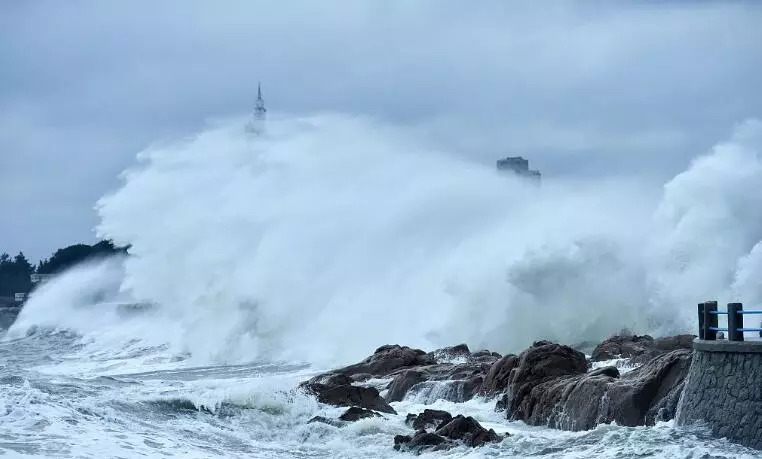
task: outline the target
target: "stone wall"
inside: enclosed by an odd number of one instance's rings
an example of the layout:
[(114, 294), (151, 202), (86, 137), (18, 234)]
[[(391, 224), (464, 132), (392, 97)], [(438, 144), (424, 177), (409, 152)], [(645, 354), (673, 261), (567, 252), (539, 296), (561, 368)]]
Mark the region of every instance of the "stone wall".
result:
[(753, 448), (762, 449), (762, 342), (736, 342), (695, 340), (694, 345), (695, 352), (676, 415), (676, 424), (683, 425), (704, 421), (711, 427), (713, 434)]

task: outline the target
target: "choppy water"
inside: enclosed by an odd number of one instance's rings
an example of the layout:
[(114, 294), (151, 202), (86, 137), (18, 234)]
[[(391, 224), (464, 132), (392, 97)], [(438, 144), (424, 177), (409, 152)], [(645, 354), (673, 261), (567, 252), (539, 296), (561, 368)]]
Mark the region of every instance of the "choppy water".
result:
[(294, 390), (297, 383), (317, 371), (304, 365), (258, 361), (247, 364), (216, 366), (192, 366), (185, 357), (168, 355), (166, 348), (133, 346), (128, 353), (116, 356), (98, 351), (96, 344), (68, 332), (38, 331), (14, 340), (5, 335), (0, 343), (0, 456), (63, 457), (292, 457), (296, 458), (339, 457), (354, 458), (405, 457), (392, 449), (394, 435), (409, 432), (403, 421), (406, 413), (432, 407), (473, 416), (484, 425), (512, 434), (501, 443), (473, 450), (461, 447), (446, 454), (451, 457), (629, 458), (634, 457), (715, 458), (759, 457), (758, 453), (709, 437), (702, 428), (680, 429), (667, 422), (653, 427), (632, 428), (604, 425), (592, 431), (576, 433), (558, 431), (505, 421), (493, 408), (494, 402), (479, 400), (458, 404), (419, 397), (392, 404), (400, 414), (379, 419), (365, 419), (342, 428), (307, 422), (314, 415), (337, 416), (342, 409), (317, 405), (315, 400)]
[[(395, 343), (430, 349), (461, 343), (505, 353), (519, 351), (538, 337), (567, 343), (596, 342), (625, 326), (638, 333), (665, 335), (695, 329), (695, 303), (709, 298), (762, 302), (759, 278), (762, 271), (762, 122), (749, 121), (665, 185), (634, 177), (627, 180), (546, 180), (540, 188), (497, 174), (492, 165), (470, 162), (453, 152), (433, 150), (411, 132), (343, 115), (271, 122), (267, 135), (252, 142), (235, 123), (215, 127), (175, 143), (157, 145), (139, 154), (136, 166), (123, 173), (124, 185), (98, 202), (98, 235), (130, 247), (129, 256), (75, 267), (36, 289), (0, 343), (0, 452), (7, 456), (66, 457), (395, 457), (393, 435), (410, 432), (403, 422), (406, 414), (431, 406), (472, 416), (485, 425), (510, 434), (502, 443), (471, 450), (464, 447), (446, 453), (453, 457), (631, 458), (636, 457), (720, 458), (754, 457), (757, 453), (709, 437), (702, 428), (679, 429), (667, 423), (641, 429), (605, 425), (588, 432), (570, 433), (506, 422), (487, 399), (455, 404), (436, 399), (447, 388), (429, 387), (394, 405), (399, 415), (363, 420), (341, 428), (306, 422), (315, 415), (335, 417), (342, 409), (322, 406), (295, 390), (298, 383), (321, 370), (355, 361), (382, 344)], [(0, 322), (6, 328), (13, 318), (4, 312)]]

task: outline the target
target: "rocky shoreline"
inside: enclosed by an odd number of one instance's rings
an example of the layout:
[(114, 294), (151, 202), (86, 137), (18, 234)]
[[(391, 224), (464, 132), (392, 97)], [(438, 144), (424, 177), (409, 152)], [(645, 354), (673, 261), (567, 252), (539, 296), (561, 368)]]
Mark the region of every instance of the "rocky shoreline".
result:
[[(655, 339), (649, 336), (619, 335), (603, 341), (592, 352), (589, 359), (576, 348), (547, 341), (538, 341), (519, 354), (502, 355), (486, 350), (473, 352), (464, 344), (428, 352), (400, 345), (383, 345), (363, 361), (316, 376), (300, 384), (300, 389), (316, 397), (320, 403), (349, 408), (338, 419), (314, 418), (309, 422), (322, 422), (339, 427), (363, 418), (397, 413), (390, 404), (420, 394), (459, 403), (478, 397), (495, 401), (495, 409), (504, 412), (507, 420), (571, 431), (589, 430), (599, 424), (615, 422), (625, 426), (649, 425), (674, 418), (676, 409), (692, 357), (692, 334)], [(426, 410), (420, 414), (409, 414), (406, 422), (411, 428), (411, 435), (398, 435), (394, 441), (394, 449), (419, 453), (426, 450), (440, 450), (463, 444), (474, 447), (503, 440), (501, 436), (483, 427), (474, 419), (435, 410)], [(624, 358), (631, 370), (624, 372), (614, 366), (600, 366), (595, 363)], [(378, 380), (391, 380), (378, 388)]]

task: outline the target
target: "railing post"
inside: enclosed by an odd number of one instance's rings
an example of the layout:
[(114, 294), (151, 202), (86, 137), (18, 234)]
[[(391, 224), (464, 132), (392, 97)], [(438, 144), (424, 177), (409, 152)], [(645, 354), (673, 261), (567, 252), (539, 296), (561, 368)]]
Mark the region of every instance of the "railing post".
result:
[[(716, 314), (718, 305), (717, 301), (707, 301), (704, 305), (704, 340), (716, 340), (717, 333), (716, 329), (718, 326), (718, 315)], [(715, 327), (715, 330), (711, 329)]]
[(699, 329), (698, 336), (700, 340), (705, 340), (705, 315), (704, 311), (705, 307), (705, 303), (701, 302), (703, 303), (698, 303), (698, 327)]
[(728, 317), (728, 337), (729, 341), (744, 341), (744, 333), (738, 330), (743, 328), (743, 314), (739, 311), (742, 311), (742, 303), (730, 303), (727, 305)]

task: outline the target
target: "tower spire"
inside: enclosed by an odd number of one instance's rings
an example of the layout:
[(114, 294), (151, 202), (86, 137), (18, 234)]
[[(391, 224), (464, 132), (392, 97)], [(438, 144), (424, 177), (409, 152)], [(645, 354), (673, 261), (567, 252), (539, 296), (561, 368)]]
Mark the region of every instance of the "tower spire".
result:
[(261, 83), (258, 81), (257, 96), (253, 117), (246, 126), (246, 131), (251, 134), (256, 135), (263, 134), (265, 129), (266, 115), (266, 109), (265, 107), (261, 89)]

